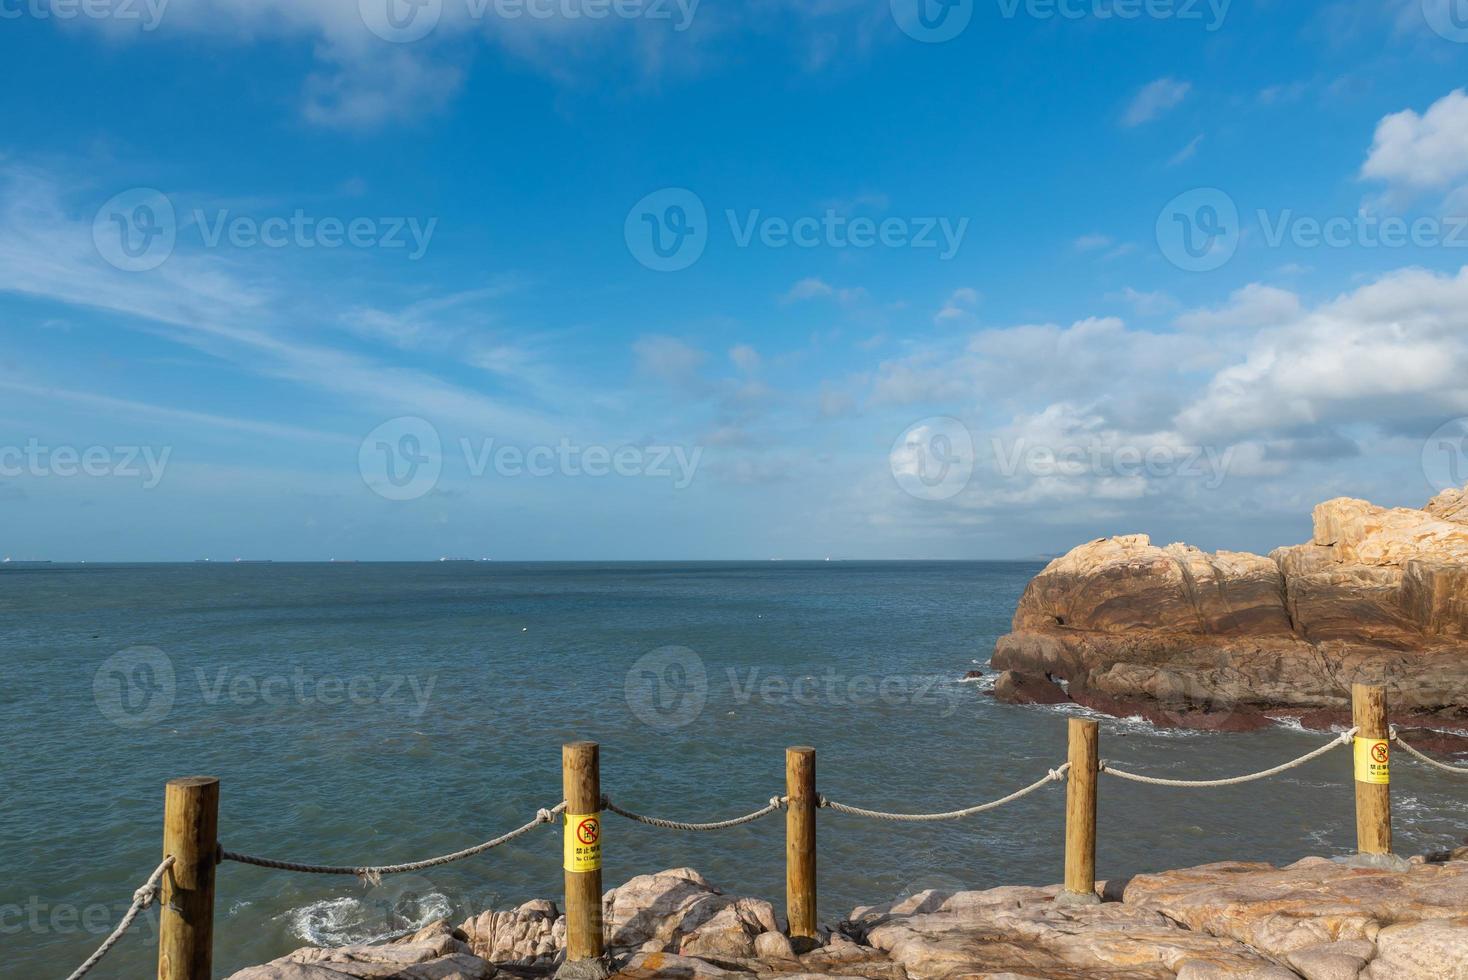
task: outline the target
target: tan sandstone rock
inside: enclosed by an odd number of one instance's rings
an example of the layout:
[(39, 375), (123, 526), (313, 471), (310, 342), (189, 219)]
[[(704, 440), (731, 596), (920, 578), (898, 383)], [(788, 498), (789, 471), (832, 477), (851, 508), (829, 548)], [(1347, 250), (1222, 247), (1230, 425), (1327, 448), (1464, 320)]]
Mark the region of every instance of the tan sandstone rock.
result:
[(1089, 542), (1050, 563), (1027, 587), (1014, 616), (1012, 632), (997, 642), (991, 664), (1000, 671), (995, 696), (1018, 703), (1072, 700), (1112, 713), (1139, 713), (1155, 721), (1211, 728), (1242, 728), (1264, 723), (1263, 712), (1273, 709), (1346, 711), (1352, 682), (1386, 683), (1395, 711), (1468, 725), (1468, 661), (1463, 645), (1468, 623), (1468, 491), (1441, 494), (1424, 510), (1382, 508), (1362, 500), (1341, 497), (1315, 507), (1313, 542), (1278, 549), (1268, 557), (1224, 551), (1212, 555), (1179, 543), (1157, 548), (1146, 535), (1126, 535)]
[(534, 900), (510, 911), (485, 911), (463, 923), (459, 930), (467, 937), (468, 945), (474, 954), (492, 963), (529, 965), (550, 960), (565, 946), (566, 922), (554, 903), (544, 900)]
[(496, 975), (496, 968), (472, 953), (467, 944), (453, 934), (444, 923), (436, 923), (405, 939), (385, 945), (347, 947), (336, 949), (302, 949), (262, 966), (250, 968), (233, 974), (228, 980), (485, 980)]
[(685, 868), (636, 877), (603, 896), (604, 926), (609, 944), (691, 956), (746, 958), (754, 956), (756, 938), (762, 933), (779, 931), (772, 905), (764, 900), (726, 897), (693, 869)]

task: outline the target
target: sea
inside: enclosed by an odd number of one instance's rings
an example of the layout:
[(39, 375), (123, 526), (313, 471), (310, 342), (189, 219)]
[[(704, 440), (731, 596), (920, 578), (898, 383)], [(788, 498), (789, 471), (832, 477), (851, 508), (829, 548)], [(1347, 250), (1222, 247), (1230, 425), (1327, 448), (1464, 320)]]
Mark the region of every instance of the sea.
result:
[[(1084, 708), (1008, 706), (993, 700), (989, 658), (1038, 562), (499, 563), (458, 561), (415, 564), (8, 565), (0, 569), (0, 633), (6, 644), (0, 713), (0, 975), (63, 979), (106, 935), (161, 856), (163, 789), (169, 778), (205, 774), (221, 779), (220, 839), (226, 850), (300, 862), (348, 865), (400, 863), (454, 851), (518, 827), (561, 799), (560, 747), (573, 740), (600, 742), (602, 791), (622, 807), (659, 817), (710, 822), (754, 811), (783, 791), (785, 748), (815, 746), (819, 792), (842, 803), (897, 812), (940, 812), (994, 799), (1033, 782), (1065, 760), (1067, 719)], [(308, 945), (336, 945), (390, 938), (442, 917), (451, 920), (561, 894), (560, 831), (546, 827), (464, 862), (371, 883), (224, 863), (217, 875), (215, 974), (220, 977)], [(1282, 862), (1348, 853), (1354, 841), (1350, 757), (1339, 751), (1263, 784), (1187, 791), (1102, 780), (1097, 873), (1106, 878), (1225, 860)], [(1007, 807), (959, 822), (899, 824), (819, 812), (819, 909), (823, 923), (915, 891), (1054, 883), (1063, 873), (1064, 788), (1056, 782)], [(695, 867), (724, 891), (783, 903), (783, 817), (710, 834), (655, 829), (606, 814), (603, 836), (605, 886), (666, 868)], [(1245, 735), (1158, 730), (1140, 719), (1100, 718), (1102, 757), (1133, 770), (1188, 779), (1242, 774), (1302, 754), (1330, 737), (1289, 724)], [(1402, 759), (1392, 774), (1398, 853), (1410, 854), (1461, 845), (1468, 830), (1460, 782)], [(153, 976), (158, 915), (151, 909), (92, 977)]]

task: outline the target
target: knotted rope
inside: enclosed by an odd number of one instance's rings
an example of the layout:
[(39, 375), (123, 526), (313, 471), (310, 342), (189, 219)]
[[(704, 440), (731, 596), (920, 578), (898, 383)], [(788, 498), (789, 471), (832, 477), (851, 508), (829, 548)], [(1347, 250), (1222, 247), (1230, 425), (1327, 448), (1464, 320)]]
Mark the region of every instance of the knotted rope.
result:
[(865, 809), (840, 803), (821, 796), (818, 802), (818, 806), (850, 815), (895, 822), (934, 822), (960, 819), (1003, 806), (1039, 790), (1051, 782), (1064, 781), (1071, 764), (1067, 763), (1058, 768), (1049, 770), (1046, 776), (1028, 786), (1000, 799), (963, 809), (941, 813), (921, 814), (903, 814)]
[(151, 905), (158, 896), (163, 876), (174, 863), (174, 858), (168, 855), (143, 885), (135, 891), (131, 905), (114, 930), (103, 942), (96, 951), (69, 976), (66, 980), (79, 980), (92, 970), (111, 950), (121, 939), (141, 912)]
[(727, 829), (756, 821), (781, 809), (786, 805), (786, 798), (777, 796), (771, 798), (767, 805), (751, 813), (727, 820), (709, 823), (696, 823), (677, 821), (642, 815), (622, 808), (608, 798), (603, 797), (602, 803), (603, 808), (633, 821), (658, 828), (683, 831), (715, 831)]
[(1352, 728), (1324, 745), (1300, 757), (1269, 769), (1254, 773), (1227, 778), (1208, 780), (1181, 780), (1146, 776), (1114, 768), (1104, 760), (1100, 763), (1099, 771), (1123, 779), (1151, 785), (1184, 788), (1212, 788), (1230, 786), (1268, 778), (1309, 762), (1343, 745), (1349, 744), (1360, 729)]
[(1389, 730), (1391, 740), (1405, 749), (1408, 753), (1421, 761), (1446, 772), (1458, 775), (1468, 775), (1468, 768), (1452, 766), (1434, 759), (1424, 754), (1401, 739), (1396, 726), (1391, 726)]
[(221, 852), (221, 859), (271, 869), (303, 873), (337, 875), (354, 875), (367, 884), (376, 884), (384, 876), (416, 871), (447, 864), (474, 856), (514, 840), (541, 825), (553, 822), (557, 815), (565, 811), (566, 805), (564, 801), (551, 808), (539, 810), (532, 821), (501, 836), (456, 852), (420, 861), (395, 865), (354, 867), (308, 864), (282, 861), (227, 851)]

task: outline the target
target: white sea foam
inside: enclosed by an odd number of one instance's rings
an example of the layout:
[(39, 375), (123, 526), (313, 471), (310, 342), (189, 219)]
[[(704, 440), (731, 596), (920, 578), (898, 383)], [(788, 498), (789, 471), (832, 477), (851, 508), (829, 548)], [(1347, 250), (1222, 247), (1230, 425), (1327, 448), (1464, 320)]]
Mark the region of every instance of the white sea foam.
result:
[(394, 894), (375, 889), (362, 898), (344, 897), (320, 900), (284, 913), (291, 934), (313, 946), (334, 947), (382, 942), (413, 933), (429, 923), (450, 916), (453, 906), (447, 896), (437, 892), (418, 894), (403, 892)]

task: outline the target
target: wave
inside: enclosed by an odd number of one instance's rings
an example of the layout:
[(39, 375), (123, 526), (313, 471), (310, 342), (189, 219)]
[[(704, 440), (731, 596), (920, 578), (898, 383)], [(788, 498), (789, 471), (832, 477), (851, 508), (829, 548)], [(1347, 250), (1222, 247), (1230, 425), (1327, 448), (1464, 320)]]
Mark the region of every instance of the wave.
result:
[(278, 917), (285, 919), (292, 935), (315, 947), (334, 947), (380, 943), (411, 934), (429, 923), (448, 917), (453, 912), (452, 901), (440, 892), (385, 894), (377, 894), (383, 889), (375, 889), (363, 898), (342, 897), (320, 900), (289, 911)]

